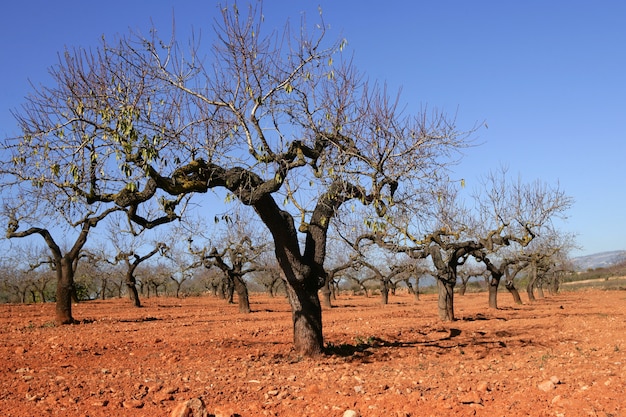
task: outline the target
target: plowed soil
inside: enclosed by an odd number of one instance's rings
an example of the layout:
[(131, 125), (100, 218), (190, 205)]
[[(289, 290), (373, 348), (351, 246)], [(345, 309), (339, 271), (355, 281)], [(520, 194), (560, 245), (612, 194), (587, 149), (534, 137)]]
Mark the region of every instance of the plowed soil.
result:
[(389, 305), (380, 305), (378, 298), (342, 294), (331, 309), (324, 308), (324, 333), (329, 353), (317, 359), (299, 358), (292, 350), (291, 313), (285, 298), (251, 294), (252, 314), (239, 314), (236, 306), (210, 296), (182, 299), (160, 297), (143, 300), (144, 308), (133, 308), (127, 299), (83, 302), (73, 307), (74, 315), (82, 324), (56, 327), (53, 323), (54, 305), (0, 305), (0, 408), (2, 416), (169, 416), (182, 402), (196, 398), (203, 400), (208, 415), (227, 416), (392, 416), (626, 416), (626, 291), (587, 290), (563, 293), (516, 306), (507, 292), (499, 295), (500, 310), (488, 310), (486, 293), (471, 294), (455, 297), (457, 321), (442, 324), (437, 318), (435, 295), (424, 295), (417, 302), (410, 294), (391, 296)]

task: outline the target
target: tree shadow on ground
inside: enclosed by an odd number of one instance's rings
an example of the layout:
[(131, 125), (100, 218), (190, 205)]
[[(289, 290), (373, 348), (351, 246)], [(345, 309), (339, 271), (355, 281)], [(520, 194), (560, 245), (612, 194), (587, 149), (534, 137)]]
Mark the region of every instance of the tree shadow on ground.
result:
[[(427, 348), (436, 350), (440, 353), (449, 352), (455, 349), (477, 348), (483, 351), (490, 351), (494, 349), (503, 349), (515, 347), (523, 347), (530, 344), (537, 345), (535, 341), (521, 338), (516, 340), (513, 334), (505, 331), (496, 333), (490, 336), (485, 332), (471, 332), (466, 335), (459, 329), (452, 328), (445, 330), (446, 334), (439, 338), (426, 340), (392, 341), (375, 336), (371, 336), (366, 339), (358, 339), (355, 344), (344, 343), (337, 345), (328, 343), (325, 349), (325, 355), (342, 357), (352, 361), (370, 362), (374, 360), (373, 356), (380, 352), (384, 355), (385, 348)], [(443, 329), (434, 332), (444, 333)], [(427, 334), (422, 333), (425, 337)]]
[(343, 357), (358, 356), (363, 357), (372, 355), (376, 349), (387, 347), (396, 348), (401, 348), (419, 346), (437, 346), (443, 348), (449, 348), (446, 346), (439, 346), (435, 343), (443, 341), (450, 340), (461, 335), (462, 331), (459, 329), (452, 328), (447, 331), (448, 335), (440, 339), (433, 341), (389, 341), (375, 336), (371, 336), (366, 339), (360, 339), (354, 344), (343, 343), (338, 345), (332, 343), (328, 343), (325, 349), (325, 354), (332, 356), (339, 356)]

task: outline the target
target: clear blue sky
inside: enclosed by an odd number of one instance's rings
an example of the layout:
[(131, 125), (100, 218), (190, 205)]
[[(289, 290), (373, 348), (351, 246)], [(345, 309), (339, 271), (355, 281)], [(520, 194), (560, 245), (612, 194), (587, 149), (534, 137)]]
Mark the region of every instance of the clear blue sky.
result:
[[(523, 1), (411, 0), (400, 1), (328, 0), (265, 0), (264, 13), (269, 25), (281, 25), (288, 17), (298, 26), (302, 11), (306, 11), (310, 24), (316, 21), (318, 4), (322, 6), (325, 22), (331, 26), (330, 37), (345, 37), (358, 65), (370, 78), (385, 81), (391, 89), (402, 88), (408, 111), (417, 111), (424, 106), (458, 114), (457, 120), (460, 130), (484, 121), (489, 125), (476, 133), (482, 146), (468, 150), (464, 162), (457, 169), (459, 177), (466, 178), (468, 188), (474, 186), (476, 177), (503, 164), (528, 182), (538, 178), (559, 183), (576, 202), (563, 229), (577, 234), (581, 249), (573, 256), (626, 248), (626, 2), (622, 0), (568, 1), (527, 0)], [(126, 34), (130, 28), (147, 33), (152, 23), (162, 32), (168, 31), (174, 14), (179, 38), (184, 38), (191, 26), (202, 30), (207, 41), (212, 33), (210, 26), (219, 9), (214, 1), (156, 0), (111, 0), (104, 2), (57, 0), (25, 0), (2, 3), (0, 17), (0, 136), (16, 134), (16, 125), (9, 111), (18, 107), (30, 89), (29, 80), (35, 84), (47, 83), (47, 68), (56, 63), (56, 54), (66, 47), (97, 45), (102, 35)]]

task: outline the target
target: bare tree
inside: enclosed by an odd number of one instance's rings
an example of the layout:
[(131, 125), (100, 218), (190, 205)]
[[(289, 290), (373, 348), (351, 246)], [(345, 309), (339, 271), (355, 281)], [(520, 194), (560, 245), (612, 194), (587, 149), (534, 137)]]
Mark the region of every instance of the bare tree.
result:
[(466, 264), (458, 270), (458, 275), (460, 282), (460, 286), (458, 292), (461, 296), (465, 295), (469, 281), (473, 278), (478, 277), (482, 277), (485, 275), (486, 271), (484, 267), (482, 268), (476, 265), (472, 264)]
[(115, 206), (96, 214), (90, 212), (70, 226), (79, 228), (79, 233), (68, 251), (63, 251), (60, 245), (56, 242), (48, 228), (35, 226), (30, 227), (24, 230), (19, 230), (21, 220), (16, 215), (17, 207), (9, 210), (9, 224), (7, 232), (7, 238), (20, 238), (38, 234), (44, 239), (51, 253), (51, 262), (57, 278), (55, 319), (57, 324), (70, 324), (75, 322), (71, 310), (73, 296), (75, 296), (74, 277), (78, 261), (81, 255), (81, 251), (87, 241), (89, 231), (108, 215), (118, 210)]
[[(364, 235), (358, 239), (373, 241), (389, 249), (406, 253), (416, 259), (429, 258), (435, 268), (433, 274), (437, 280), (439, 317), (445, 321), (454, 320), (454, 287), (458, 278), (458, 268), (474, 255), (482, 261), (487, 253), (495, 253), (501, 248), (513, 245), (519, 248), (527, 247), (537, 236), (550, 229), (554, 218), (562, 215), (572, 205), (572, 200), (558, 186), (550, 186), (539, 181), (524, 184), (518, 177), (517, 181), (510, 181), (506, 168), (488, 175), (480, 191), (474, 194), (473, 198), (477, 211), (468, 210), (458, 198), (459, 189), (449, 181), (432, 190), (431, 198), (425, 208), (430, 214), (425, 223), (430, 232), (419, 235), (408, 222), (401, 220), (409, 218), (406, 211), (411, 207), (401, 207), (405, 212), (392, 219), (377, 232)], [(390, 238), (399, 236), (408, 241), (408, 245)]]
[[(206, 247), (202, 250), (190, 249), (191, 252), (197, 254), (201, 257), (201, 262), (208, 268), (214, 266), (222, 270), (229, 284), (237, 294), (240, 313), (250, 313), (250, 306), (248, 288), (243, 276), (264, 269), (256, 264), (256, 259), (264, 252), (263, 245), (259, 246), (254, 246), (249, 236), (245, 235), (237, 241), (230, 238), (222, 239), (221, 248), (219, 251), (214, 245), (209, 251)], [(232, 292), (229, 295), (229, 302), (233, 303)]]
[(197, 269), (202, 266), (202, 262), (197, 260), (197, 256), (189, 252), (187, 246), (182, 242), (175, 242), (173, 238), (174, 243), (171, 248), (168, 248), (167, 259), (171, 265), (171, 272), (169, 276), (169, 282), (174, 285), (174, 294), (176, 298), (179, 298), (184, 284), (192, 279)]
[(284, 281), (282, 275), (282, 271), (272, 253), (268, 252), (263, 252), (259, 257), (256, 263), (261, 266), (255, 271), (251, 273), (252, 279), (266, 289), (270, 297), (275, 297), (279, 291), (284, 291)]
[[(150, 37), (130, 36), (113, 43), (105, 43), (92, 54), (81, 51), (67, 52), (53, 75), (63, 91), (44, 89), (22, 120), (28, 123), (55, 115), (51, 124), (47, 119), (29, 138), (45, 133), (47, 137), (73, 137), (72, 141), (57, 148), (66, 150), (51, 171), (68, 173), (71, 193), (92, 202), (114, 203), (125, 208), (131, 218), (145, 227), (154, 227), (182, 216), (176, 210), (183, 198), (217, 188), (227, 189), (228, 197), (253, 208), (272, 235), (276, 256), (283, 273), (292, 312), (295, 351), (311, 357), (323, 351), (322, 317), (318, 291), (325, 283), (324, 266), (328, 228), (341, 206), (350, 201), (373, 206), (382, 217), (395, 198), (410, 199), (417, 195), (415, 185), (446, 163), (452, 151), (465, 143), (467, 134), (458, 132), (453, 122), (440, 113), (407, 115), (401, 102), (381, 85), (367, 83), (349, 58), (343, 58), (344, 40), (326, 44), (326, 25), (322, 19), (312, 32), (304, 25), (297, 30), (266, 34), (261, 11), (252, 8), (247, 15), (233, 6), (222, 9), (222, 17), (216, 25), (216, 40), (209, 55), (196, 44), (188, 50), (174, 40), (160, 40), (155, 29)], [(144, 204), (160, 205), (163, 215), (155, 219), (145, 215)]]

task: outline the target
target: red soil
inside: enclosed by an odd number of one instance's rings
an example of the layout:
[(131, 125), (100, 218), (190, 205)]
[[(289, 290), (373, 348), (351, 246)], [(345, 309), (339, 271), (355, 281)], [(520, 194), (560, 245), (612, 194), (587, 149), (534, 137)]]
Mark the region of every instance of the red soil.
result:
[(416, 302), (410, 295), (391, 296), (389, 305), (381, 306), (378, 299), (344, 295), (334, 303), (336, 307), (324, 310), (324, 335), (333, 353), (314, 359), (300, 358), (292, 352), (291, 313), (285, 299), (251, 294), (253, 314), (238, 314), (237, 307), (211, 297), (179, 299), (157, 298), (144, 299), (145, 308), (133, 308), (128, 300), (93, 301), (75, 305), (73, 314), (83, 324), (57, 327), (52, 324), (54, 305), (0, 305), (0, 408), (2, 416), (168, 416), (183, 400), (201, 398), (210, 416), (341, 416), (349, 409), (361, 416), (626, 416), (626, 291), (588, 291), (564, 293), (519, 306), (505, 292), (499, 295), (500, 310), (487, 309), (487, 294), (469, 294), (455, 299), (457, 322), (440, 323), (436, 316), (436, 299), (429, 295)]

